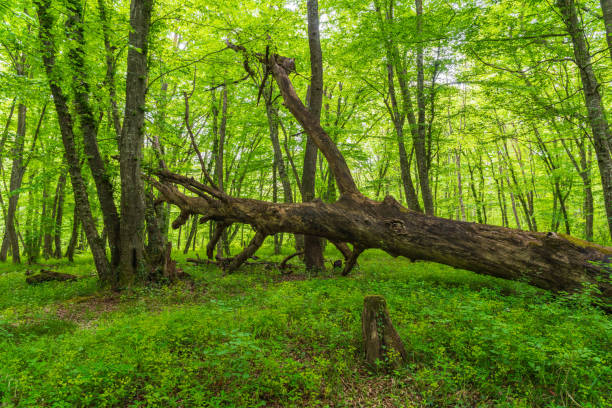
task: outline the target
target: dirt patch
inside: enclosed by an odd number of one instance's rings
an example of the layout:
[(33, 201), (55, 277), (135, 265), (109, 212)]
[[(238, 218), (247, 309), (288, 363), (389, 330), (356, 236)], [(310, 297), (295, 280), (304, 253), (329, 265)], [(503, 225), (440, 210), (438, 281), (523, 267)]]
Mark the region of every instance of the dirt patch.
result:
[(67, 303), (61, 303), (56, 310), (56, 314), (59, 318), (76, 322), (81, 326), (90, 326), (90, 323), (98, 318), (102, 315), (117, 310), (121, 301), (121, 295), (112, 293), (101, 296), (97, 295), (77, 298)]

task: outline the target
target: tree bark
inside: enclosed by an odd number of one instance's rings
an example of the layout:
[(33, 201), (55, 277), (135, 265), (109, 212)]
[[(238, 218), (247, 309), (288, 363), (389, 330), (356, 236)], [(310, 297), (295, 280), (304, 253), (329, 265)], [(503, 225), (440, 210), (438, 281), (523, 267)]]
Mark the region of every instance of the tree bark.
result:
[(195, 242), (195, 236), (197, 228), (198, 221), (197, 217), (194, 216), (192, 220), (191, 229), (190, 227), (189, 233), (186, 244), (183, 251), (184, 254), (187, 254), (189, 250), (190, 245), (194, 242)]
[(403, 343), (392, 323), (390, 318), (385, 299), (381, 296), (377, 295), (369, 295), (364, 298), (364, 305), (362, 315), (362, 335), (363, 339), (366, 363), (373, 369), (392, 369), (397, 368), (407, 362), (408, 356)]
[(120, 238), (120, 258), (117, 285), (120, 287), (130, 285), (136, 281), (140, 272), (145, 271), (144, 244), (145, 212), (146, 212), (144, 186), (141, 173), (142, 150), (144, 143), (144, 122), (148, 69), (147, 63), (148, 45), (148, 38), (153, 4), (153, 0), (132, 0), (130, 8), (130, 22), (129, 47), (127, 60), (126, 97), (123, 126), (119, 144), (121, 197), (120, 202), (121, 213)]
[(273, 149), (275, 166), (278, 171), (278, 175), (281, 181), (284, 196), (282, 200), (286, 203), (293, 203), (293, 195), (291, 185), (284, 161), (279, 138), (279, 125), (278, 108), (272, 103), (272, 93), (270, 89), (264, 96), (265, 98), (266, 111), (268, 122), (271, 142)]
[[(416, 59), (417, 71), (417, 105), (418, 111), (417, 115), (418, 119), (417, 133), (417, 137), (414, 141), (415, 154), (419, 179), (424, 207), (426, 214), (434, 215), (434, 208), (433, 199), (429, 182), (429, 157), (426, 146), (427, 143), (426, 138), (427, 131), (426, 116), (426, 107), (424, 89), (424, 72), (423, 57), (422, 34), (422, 24), (423, 0), (415, 0), (416, 14), (416, 30), (419, 42), (417, 45)], [(431, 104), (433, 105), (434, 101), (432, 96)]]
[(80, 220), (78, 216), (78, 209), (76, 203), (75, 203), (73, 215), (72, 231), (66, 251), (65, 255), (71, 263), (74, 261), (74, 255), (78, 239), (78, 235), (80, 223)]
[(15, 226), (15, 219), (19, 197), (19, 192), (25, 172), (25, 168), (23, 165), (23, 154), (25, 141), (26, 127), (26, 119), (27, 107), (22, 103), (18, 104), (17, 131), (15, 137), (15, 142), (12, 151), (13, 160), (9, 188), (9, 200), (5, 225), (8, 241), (10, 245), (12, 254), (12, 259), (13, 263), (21, 263), (19, 245), (17, 233)]
[(593, 71), (591, 59), (586, 42), (582, 26), (579, 21), (574, 0), (557, 0), (557, 5), (561, 13), (566, 28), (572, 39), (574, 58), (579, 69), (589, 122), (592, 130), (593, 141), (600, 173), (609, 232), (612, 237), (612, 162), (611, 151), (612, 137), (606, 117), (600, 90), (600, 85)]
[(608, 46), (608, 50), (612, 60), (612, 0), (600, 0), (601, 8), (602, 10), (606, 33), (606, 38)]
[(56, 211), (54, 223), (54, 241), (55, 247), (53, 255), (56, 258), (60, 259), (62, 254), (61, 247), (61, 238), (63, 215), (63, 209), (65, 193), (66, 175), (62, 168), (62, 173), (58, 185), (58, 191), (56, 195), (57, 196)]
[(454, 154), (455, 158), (455, 162), (457, 182), (458, 189), (457, 194), (459, 203), (461, 219), (462, 221), (466, 221), (466, 214), (465, 207), (463, 199), (463, 190), (461, 174), (461, 146), (459, 146)]
[(395, 93), (393, 67), (389, 62), (387, 65), (389, 94), (391, 102), (391, 111), (398, 144), (400, 163), (400, 175), (405, 194), (407, 204), (410, 209), (417, 211), (421, 211), (419, 201), (415, 189), (410, 170), (410, 162), (407, 157), (404, 139), (404, 117), (400, 113)]
[[(319, 21), (318, 8), (318, 0), (307, 0), (308, 34), (310, 54), (311, 79), (309, 89), (308, 108), (312, 116), (319, 122), (322, 108), (323, 88), (323, 76), (322, 53), (320, 43)], [(303, 167), (302, 182), (302, 202), (309, 202), (315, 199), (316, 166), (317, 154), (318, 150), (316, 144), (311, 137), (307, 136)], [(324, 269), (323, 248), (322, 242), (320, 238), (315, 236), (304, 236), (304, 260), (306, 268), (315, 270), (320, 269)]]

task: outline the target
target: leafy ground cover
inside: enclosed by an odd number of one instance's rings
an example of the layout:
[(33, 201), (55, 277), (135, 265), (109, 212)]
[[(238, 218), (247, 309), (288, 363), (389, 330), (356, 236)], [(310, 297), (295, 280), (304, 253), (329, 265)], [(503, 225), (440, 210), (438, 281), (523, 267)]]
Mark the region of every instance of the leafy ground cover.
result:
[[(504, 281), (434, 264), (393, 258), (372, 250), (360, 257), (360, 267), (347, 279), (332, 270), (314, 277), (298, 272), (288, 277), (261, 266), (250, 266), (226, 277), (213, 266), (189, 266), (179, 254), (180, 266), (195, 279), (172, 285), (132, 289), (118, 294), (98, 289), (90, 258), (80, 257), (75, 264), (48, 262), (52, 269), (84, 277), (74, 282), (51, 282), (35, 286), (25, 284), (25, 266), (0, 265), (0, 405), (8, 407), (141, 406), (186, 407), (326, 406), (335, 407), (489, 407), (612, 407), (612, 319), (590, 305), (587, 296), (554, 296), (520, 283)], [(363, 365), (360, 321), (364, 295), (376, 293), (386, 297), (391, 317), (411, 356), (407, 366), (390, 373), (371, 373)], [(271, 248), (262, 248), (262, 258), (272, 259)]]

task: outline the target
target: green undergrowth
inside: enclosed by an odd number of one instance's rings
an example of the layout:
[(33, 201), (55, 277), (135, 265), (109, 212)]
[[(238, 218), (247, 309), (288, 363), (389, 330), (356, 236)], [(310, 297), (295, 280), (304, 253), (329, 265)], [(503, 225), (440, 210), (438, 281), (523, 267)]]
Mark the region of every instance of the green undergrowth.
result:
[[(84, 276), (75, 282), (51, 282), (35, 286), (25, 284), (24, 267), (0, 264), (0, 405), (9, 407), (148, 406), (171, 407), (254, 407), (258, 406), (403, 407), (612, 407), (612, 320), (580, 297), (557, 297), (517, 282), (509, 282), (435, 264), (395, 259), (378, 251), (367, 251), (360, 259), (360, 265), (349, 278), (340, 277), (338, 270), (309, 275), (299, 270), (288, 276), (260, 265), (246, 267), (227, 277), (213, 266), (190, 266), (183, 255), (176, 255), (182, 268), (194, 278), (174, 285), (138, 288), (116, 293), (98, 290), (90, 259), (83, 258), (72, 264), (58, 262), (52, 269)], [(410, 359), (401, 369), (388, 373), (371, 373), (364, 366), (361, 345), (361, 312), (366, 294), (380, 294), (386, 298), (392, 320), (404, 342)], [(263, 260), (274, 258), (266, 246), (258, 254)]]

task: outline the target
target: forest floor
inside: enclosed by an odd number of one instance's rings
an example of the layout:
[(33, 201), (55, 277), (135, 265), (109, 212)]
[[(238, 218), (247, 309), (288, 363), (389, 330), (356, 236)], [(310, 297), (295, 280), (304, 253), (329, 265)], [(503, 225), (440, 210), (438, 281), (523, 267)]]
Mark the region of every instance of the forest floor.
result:
[[(505, 281), (431, 263), (394, 259), (379, 251), (367, 251), (360, 259), (360, 266), (346, 279), (333, 270), (312, 277), (298, 272), (285, 278), (276, 270), (250, 266), (226, 277), (214, 266), (194, 266), (184, 263), (185, 256), (176, 254), (180, 266), (194, 279), (167, 286), (137, 288), (120, 293), (98, 290), (91, 259), (82, 256), (74, 264), (46, 260), (43, 267), (84, 277), (74, 282), (50, 282), (34, 286), (25, 284), (25, 266), (0, 265), (0, 406), (72, 406), (250, 407), (263, 406), (398, 407), (612, 407), (612, 318), (590, 306), (589, 296), (555, 296), (518, 282)], [(392, 319), (409, 352), (410, 361), (404, 368), (386, 373), (372, 373), (364, 367), (361, 346), (361, 313), (365, 294), (381, 294), (386, 298)], [(262, 259), (274, 259), (268, 246), (257, 253)]]

